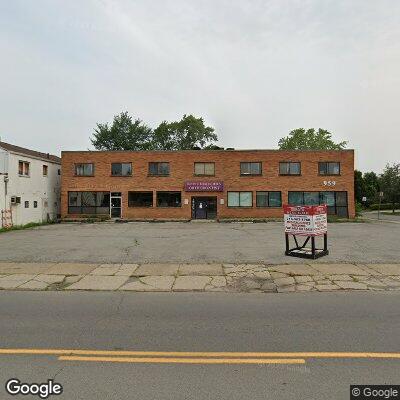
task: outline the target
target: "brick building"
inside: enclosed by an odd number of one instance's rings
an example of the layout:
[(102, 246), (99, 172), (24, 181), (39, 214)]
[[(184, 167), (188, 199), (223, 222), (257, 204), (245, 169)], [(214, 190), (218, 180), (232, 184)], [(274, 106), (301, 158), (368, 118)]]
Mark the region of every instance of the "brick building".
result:
[(112, 217), (137, 220), (146, 219), (213, 219), (282, 217), (282, 204), (327, 204), (329, 214), (351, 218), (355, 217), (354, 192), (354, 150), (332, 151), (233, 150), (192, 150), (188, 151), (62, 151), (62, 217), (108, 215)]

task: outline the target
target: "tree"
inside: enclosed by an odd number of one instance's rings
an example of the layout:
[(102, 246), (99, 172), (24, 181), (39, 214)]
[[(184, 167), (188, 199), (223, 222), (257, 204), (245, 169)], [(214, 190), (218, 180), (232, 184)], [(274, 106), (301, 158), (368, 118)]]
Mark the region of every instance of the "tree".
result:
[(133, 120), (127, 111), (115, 116), (111, 125), (107, 123), (98, 123), (91, 141), (96, 150), (179, 150), (202, 149), (219, 149), (214, 142), (218, 140), (213, 128), (205, 126), (203, 118), (197, 118), (192, 115), (184, 115), (180, 121), (172, 122), (163, 121), (154, 131), (139, 119)]
[(126, 112), (122, 112), (121, 114), (114, 116), (113, 122), (111, 126), (107, 123), (98, 123), (92, 138), (91, 141), (94, 147), (98, 150), (150, 150), (153, 145), (153, 134), (152, 129), (144, 124), (141, 120), (137, 119), (133, 120), (131, 116)]
[(393, 163), (392, 165), (388, 164), (386, 166), (383, 173), (380, 176), (380, 187), (384, 194), (385, 199), (392, 203), (392, 209), (394, 214), (396, 201), (400, 201), (400, 163)]
[(332, 139), (332, 133), (326, 130), (319, 128), (317, 132), (312, 128), (305, 130), (304, 128), (300, 128), (291, 131), (288, 136), (280, 139), (278, 145), (281, 150), (341, 150), (345, 148), (348, 142), (344, 141), (339, 143), (335, 143)]
[(197, 118), (192, 115), (184, 115), (180, 121), (171, 122), (163, 121), (154, 131), (154, 144), (157, 149), (166, 150), (176, 150), (205, 149), (211, 149), (216, 146), (214, 142), (218, 140), (217, 136), (214, 132), (214, 128), (207, 126), (205, 126), (203, 118)]
[(379, 179), (376, 173), (374, 172), (366, 172), (363, 176), (364, 196), (367, 197), (367, 203), (369, 204), (376, 201), (378, 196), (378, 192), (380, 191)]
[(362, 197), (364, 196), (365, 188), (364, 184), (363, 175), (361, 171), (355, 170), (354, 173), (354, 186), (355, 198), (357, 202), (361, 203), (362, 201)]

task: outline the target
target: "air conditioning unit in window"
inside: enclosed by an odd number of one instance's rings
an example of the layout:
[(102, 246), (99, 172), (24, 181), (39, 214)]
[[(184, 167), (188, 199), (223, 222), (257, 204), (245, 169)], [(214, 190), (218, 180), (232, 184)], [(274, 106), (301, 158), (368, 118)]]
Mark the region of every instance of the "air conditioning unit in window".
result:
[(21, 202), (21, 197), (15, 196), (11, 196), (11, 204), (15, 204), (13, 205), (20, 204)]

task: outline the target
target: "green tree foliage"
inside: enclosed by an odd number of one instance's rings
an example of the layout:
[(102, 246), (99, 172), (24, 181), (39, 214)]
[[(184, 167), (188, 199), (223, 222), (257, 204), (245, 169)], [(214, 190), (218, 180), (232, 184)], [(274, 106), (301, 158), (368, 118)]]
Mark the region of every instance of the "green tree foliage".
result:
[(308, 129), (300, 128), (291, 131), (288, 136), (280, 139), (278, 143), (279, 149), (284, 150), (341, 150), (345, 148), (348, 142), (344, 141), (336, 144), (332, 139), (332, 133), (326, 130), (319, 128), (317, 132), (312, 128)]
[(96, 150), (151, 150), (153, 143), (153, 134), (152, 129), (147, 126), (139, 119), (133, 120), (131, 116), (126, 112), (122, 112), (121, 114), (114, 116), (113, 122), (110, 126), (108, 123), (98, 123), (92, 138), (91, 141)]
[(203, 118), (197, 118), (192, 115), (184, 115), (180, 121), (171, 122), (163, 121), (154, 131), (139, 119), (133, 120), (131, 116), (125, 111), (120, 114), (115, 116), (111, 125), (107, 124), (98, 123), (91, 141), (96, 150), (179, 150), (202, 149), (220, 149), (215, 143), (218, 139), (213, 128), (205, 125)]
[(355, 198), (358, 203), (361, 203), (365, 192), (365, 187), (363, 179), (363, 175), (361, 171), (355, 170), (354, 173), (354, 186)]
[(378, 194), (380, 190), (380, 187), (379, 178), (375, 172), (367, 172), (363, 174), (364, 196), (367, 197), (367, 203), (369, 204), (377, 201), (378, 199)]
[(354, 185), (355, 197), (356, 201), (361, 203), (363, 196), (367, 198), (366, 202), (363, 202), (363, 204), (370, 205), (378, 200), (378, 193), (380, 190), (379, 178), (375, 172), (367, 172), (363, 174), (361, 171), (355, 170), (354, 173)]
[(386, 166), (383, 173), (381, 174), (379, 179), (380, 183), (380, 189), (384, 192), (384, 197), (388, 202), (392, 203), (392, 208), (393, 214), (395, 210), (395, 206), (396, 202), (400, 201), (400, 163), (393, 163), (392, 165), (388, 164)]
[(178, 150), (201, 149), (216, 147), (214, 142), (218, 140), (217, 136), (214, 132), (214, 128), (205, 125), (203, 118), (197, 118), (192, 115), (184, 115), (180, 121), (171, 122), (163, 121), (154, 131), (154, 143), (157, 148), (163, 150)]

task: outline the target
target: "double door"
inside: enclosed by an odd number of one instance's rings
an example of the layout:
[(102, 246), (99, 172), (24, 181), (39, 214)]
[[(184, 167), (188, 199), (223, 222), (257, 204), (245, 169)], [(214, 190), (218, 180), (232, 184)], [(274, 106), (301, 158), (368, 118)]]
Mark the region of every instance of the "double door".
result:
[(192, 219), (216, 219), (217, 215), (217, 197), (192, 197)]

